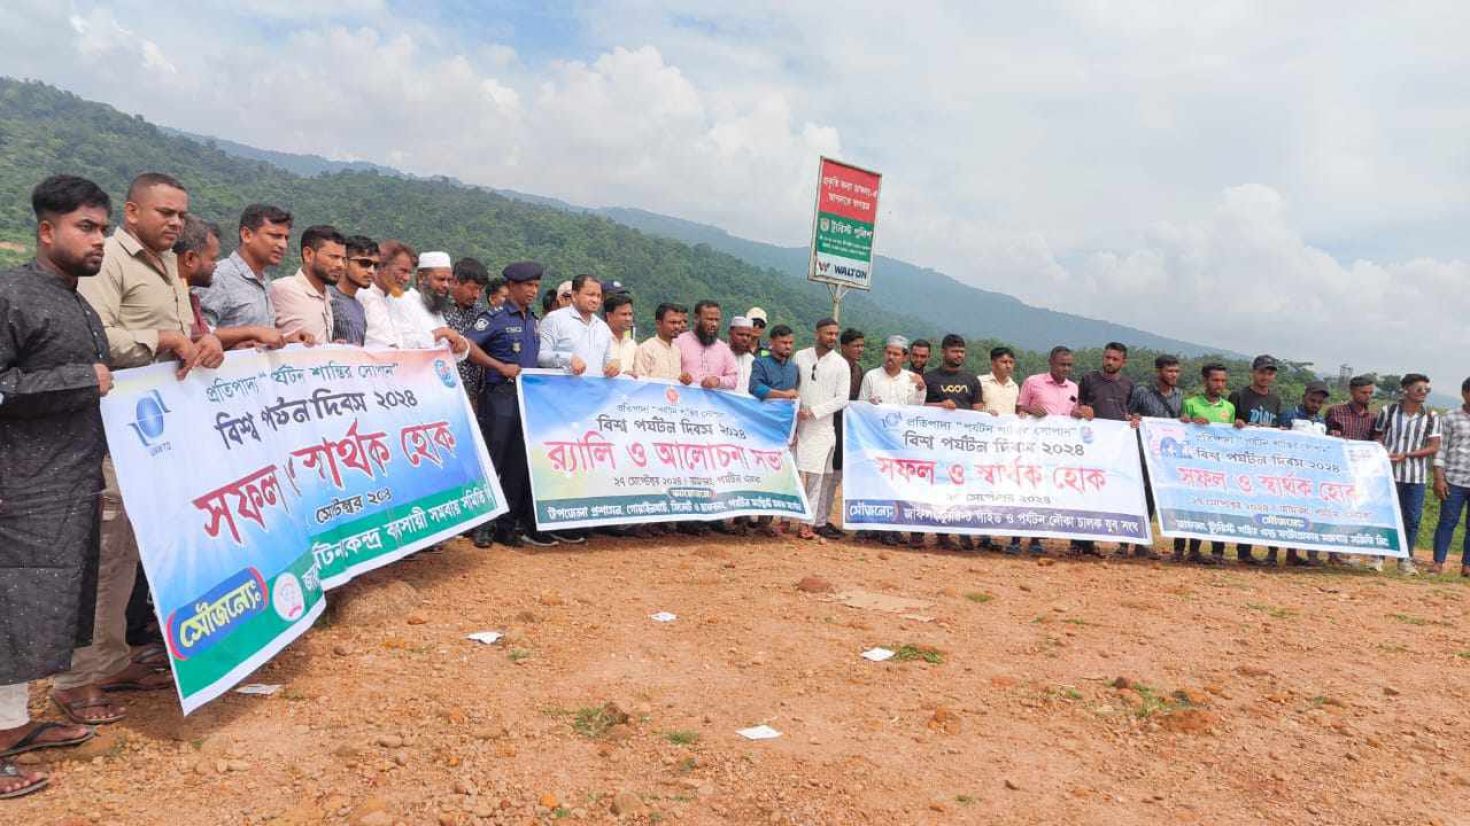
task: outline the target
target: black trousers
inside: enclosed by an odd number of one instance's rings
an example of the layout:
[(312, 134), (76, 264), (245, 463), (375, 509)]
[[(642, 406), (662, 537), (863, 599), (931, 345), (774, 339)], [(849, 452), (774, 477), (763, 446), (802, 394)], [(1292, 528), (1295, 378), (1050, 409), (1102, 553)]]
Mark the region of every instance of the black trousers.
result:
[(502, 534), (513, 532), (518, 528), (527, 531), (536, 530), (529, 480), (525, 442), (514, 383), (506, 382), (487, 390), (482, 396), (477, 416), (493, 464), (496, 469), (509, 511), (496, 519), (495, 530)]

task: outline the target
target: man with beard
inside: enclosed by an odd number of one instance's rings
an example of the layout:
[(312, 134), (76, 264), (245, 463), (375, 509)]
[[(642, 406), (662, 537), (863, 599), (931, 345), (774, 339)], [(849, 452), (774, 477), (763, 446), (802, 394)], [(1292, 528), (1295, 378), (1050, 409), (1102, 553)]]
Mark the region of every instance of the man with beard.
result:
[(680, 351), (673, 343), (687, 328), (688, 308), (682, 305), (665, 302), (658, 305), (655, 311), (655, 334), (639, 344), (632, 373), (637, 377), (678, 381), (683, 371)]
[[(0, 445), (0, 568), (6, 577), (0, 591), (0, 754), (9, 755), (85, 742), (95, 735), (89, 726), (30, 722), (27, 682), (67, 669), (75, 649), (91, 642), (99, 553), (99, 491), (105, 442), (98, 402), (112, 387), (106, 333), (95, 311), (74, 292), (78, 281), (97, 275), (102, 265), (110, 208), (109, 196), (91, 181), (71, 176), (52, 176), (32, 190), (32, 205), (37, 221), (35, 260), (0, 276)], [(47, 775), (0, 760), (0, 798), (14, 798), (38, 791), (50, 783)], [(111, 707), (98, 691), (94, 699), (73, 704), (78, 714)]]
[(379, 255), (377, 243), (361, 234), (345, 238), (346, 263), (342, 278), (328, 288), (333, 314), (333, 341), (360, 346), (364, 345), (367, 339), (368, 323), (366, 306), (358, 299), (359, 292), (371, 286), (378, 267)]
[[(950, 410), (981, 410), (983, 405), (983, 397), (979, 377), (964, 368), (967, 352), (966, 342), (962, 336), (952, 333), (944, 336), (941, 342), (942, 365), (924, 374), (925, 390), (925, 404)], [(955, 537), (947, 534), (939, 534), (936, 540), (937, 547), (946, 550), (970, 550), (974, 547), (972, 539), (967, 535), (958, 536), (958, 548)], [(922, 547), (924, 534), (915, 533), (910, 535), (910, 546)]]
[(735, 389), (739, 370), (729, 346), (719, 338), (721, 311), (719, 303), (712, 300), (701, 300), (695, 306), (693, 311), (695, 326), (677, 337), (673, 343), (680, 353), (681, 372), (678, 380), (686, 385), (695, 384), (707, 389)]
[[(866, 372), (860, 382), (856, 398), (873, 404), (908, 405), (922, 404), (927, 391), (922, 376), (904, 369), (905, 358), (910, 347), (907, 339), (900, 335), (892, 335), (885, 342), (883, 364)], [(900, 534), (891, 531), (882, 533), (881, 542), (886, 545), (893, 546), (900, 544)], [(922, 534), (914, 534), (919, 537), (922, 543)]]
[(793, 360), (799, 375), (798, 397), (799, 403), (795, 458), (813, 513), (813, 524), (801, 526), (797, 537), (806, 540), (817, 538), (840, 539), (845, 535), (829, 521), (839, 474), (833, 467), (833, 453), (837, 443), (834, 422), (835, 414), (849, 404), (851, 376), (848, 364), (838, 352), (839, 327), (835, 319), (825, 318), (817, 322), (814, 346), (795, 353)]
[[(158, 173), (143, 173), (130, 184), (122, 226), (105, 243), (101, 272), (78, 283), (77, 290), (98, 314), (106, 333), (112, 369), (134, 368), (172, 357), (181, 363), (176, 373), (181, 380), (195, 367), (216, 368), (223, 362), (223, 346), (215, 335), (204, 333), (195, 338), (190, 290), (178, 270), (177, 255), (171, 250), (182, 232), (189, 196), (179, 181)], [(165, 689), (173, 682), (153, 664), (133, 662), (127, 639), (127, 608), (133, 594), (139, 562), (138, 549), (110, 460), (105, 462), (100, 557), (92, 644), (76, 652), (69, 670), (54, 677), (52, 698), (76, 723), (99, 724), (121, 720), (126, 710), (104, 698), (104, 691)]]
[[(468, 335), (476, 318), (492, 309), (485, 296), (490, 277), (485, 265), (473, 257), (465, 257), (454, 263), (450, 291), (451, 302), (443, 315), (449, 327), (461, 335)], [(483, 367), (468, 359), (459, 362), (458, 366), (463, 386), (473, 403), (477, 405), (480, 389), (483, 382)]]
[(931, 354), (932, 345), (927, 339), (917, 339), (910, 345), (908, 369), (922, 378), (926, 370)]
[(215, 327), (275, 327), (275, 312), (270, 300), (268, 268), (279, 265), (287, 251), (293, 219), (291, 213), (274, 206), (258, 203), (247, 206), (241, 214), (238, 231), (239, 246), (215, 271), (210, 288), (196, 289), (205, 321)]
[[(1084, 418), (1097, 418), (1115, 421), (1129, 421), (1128, 403), (1134, 388), (1134, 381), (1122, 372), (1127, 362), (1127, 346), (1118, 342), (1110, 342), (1104, 346), (1101, 369), (1085, 374), (1078, 383), (1078, 410)], [(1091, 555), (1098, 555), (1096, 544), (1093, 540), (1077, 540), (1071, 543), (1072, 550)], [(1119, 555), (1127, 553), (1127, 543), (1119, 543)], [(1140, 556), (1148, 556), (1141, 546), (1135, 546), (1135, 553)]]
[(390, 241), (379, 248), (385, 249), (382, 260), (388, 271), (381, 273), (373, 288), (359, 294), (369, 309), (369, 346), (379, 339), (387, 346), (403, 349), (433, 349), (440, 340), (447, 341), (457, 359), (467, 358), (469, 350), (468, 340), (448, 326), (444, 313), (452, 302), (450, 295), (452, 268), (449, 254), (442, 252), (425, 252), (418, 257), (419, 288), (409, 288), (396, 296), (384, 294), (382, 302), (387, 323), (383, 336), (379, 336), (372, 331), (373, 311), (368, 296), (375, 292), (392, 290), (397, 283), (397, 267), (389, 265), (402, 259), (407, 248), (400, 245), (390, 254), (386, 249)]
[(743, 315), (732, 318), (728, 328), (729, 345), (737, 365), (738, 372), (735, 389), (739, 393), (747, 395), (754, 362), (756, 358), (754, 350), (758, 335), (752, 322)]
[(327, 287), (337, 283), (342, 278), (346, 265), (345, 238), (334, 227), (316, 224), (303, 231), (300, 241), (301, 267), (293, 276), (271, 282), (269, 294), (276, 313), (275, 325), (285, 336), (301, 332), (311, 343), (333, 341), (334, 318)]
[(538, 365), (543, 368), (560, 368), (573, 375), (600, 375), (614, 378), (621, 370), (615, 357), (611, 330), (598, 314), (602, 304), (602, 285), (593, 275), (581, 274), (572, 279), (572, 300), (570, 305), (553, 311), (540, 323)]
[[(1177, 420), (1182, 416), (1183, 395), (1178, 386), (1182, 369), (1178, 358), (1168, 354), (1157, 356), (1154, 362), (1156, 373), (1154, 380), (1146, 384), (1135, 384), (1129, 399), (1130, 421), (1136, 425), (1144, 417)], [(1151, 521), (1155, 517), (1156, 507), (1150, 480), (1145, 476), (1144, 485), (1148, 514)], [(1176, 537), (1173, 541), (1173, 562), (1183, 562), (1185, 549), (1185, 539)], [(1157, 559), (1157, 553), (1145, 548), (1144, 557)], [(1138, 548), (1144, 546), (1135, 546), (1135, 556)]]

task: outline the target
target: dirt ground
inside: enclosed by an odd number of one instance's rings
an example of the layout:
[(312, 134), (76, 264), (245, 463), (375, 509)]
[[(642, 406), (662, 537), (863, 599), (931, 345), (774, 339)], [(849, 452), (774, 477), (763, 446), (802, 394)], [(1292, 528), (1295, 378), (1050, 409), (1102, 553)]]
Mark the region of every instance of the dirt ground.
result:
[[(1470, 724), (1464, 719), (1470, 643), (1463, 635), (1469, 591), (1457, 577), (1406, 578), (1355, 572), (1197, 568), (1146, 562), (1060, 559), (1058, 542), (1047, 559), (889, 549), (855, 542), (806, 543), (785, 539), (597, 539), (588, 547), (535, 552), (474, 549), (464, 541), (377, 572), (334, 593), (328, 618), (248, 681), (283, 685), (273, 697), (228, 695), (185, 720), (171, 696), (133, 697), (131, 718), (80, 750), (52, 752), (53, 789), (0, 807), (8, 823), (522, 824), (560, 821), (777, 824), (1042, 823), (1358, 824), (1470, 822)], [(746, 742), (735, 731), (764, 722), (782, 732), (780, 739)], [(875, 645), (903, 651), (910, 659), (869, 662), (858, 655)], [(503, 630), (505, 639), (489, 647), (463, 638), (478, 630)], [(53, 718), (38, 684), (32, 708)], [(662, 610), (678, 615), (666, 624), (649, 619)]]

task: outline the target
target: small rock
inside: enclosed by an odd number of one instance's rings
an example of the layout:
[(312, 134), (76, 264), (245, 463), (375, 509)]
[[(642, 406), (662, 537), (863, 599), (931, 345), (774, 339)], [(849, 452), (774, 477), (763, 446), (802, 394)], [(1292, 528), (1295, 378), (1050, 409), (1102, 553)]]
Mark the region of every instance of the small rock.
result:
[(1236, 668), (1236, 672), (1242, 676), (1251, 677), (1267, 677), (1271, 676), (1271, 672), (1263, 668), (1251, 665), (1241, 665)]
[(1133, 681), (1124, 676), (1119, 676), (1110, 684), (1117, 689), (1127, 689), (1133, 687)]
[(475, 793), (475, 788), (470, 784), (463, 780), (456, 780), (453, 785), (453, 790), (456, 794), (468, 796), (473, 796)]
[(245, 761), (241, 760), (230, 760), (228, 763), (228, 770), (234, 772), (244, 772), (249, 770), (250, 768), (249, 764)]
[(407, 752), (400, 750), (393, 757), (394, 762), (399, 766), (406, 766), (409, 761), (409, 756)]
[(947, 734), (954, 734), (959, 732), (962, 726), (962, 722), (959, 716), (946, 706), (937, 706), (926, 726), (931, 730), (943, 732)]
[(394, 749), (401, 747), (403, 744), (403, 740), (401, 736), (390, 734), (380, 736), (377, 740), (378, 745), (385, 748)]
[(942, 813), (946, 811), (946, 807), (942, 802), (934, 801), (929, 804), (929, 809), (932, 811)]
[(1018, 791), (1022, 788), (1019, 783), (1010, 778), (1006, 778), (1004, 781), (1005, 788), (1012, 791)]
[(1043, 567), (1051, 566), (1056, 564), (1057, 560), (1051, 557), (1041, 557), (1036, 560), (1038, 566)]
[(332, 651), (335, 656), (349, 656), (352, 652), (349, 646), (341, 643), (333, 644)]
[(1397, 688), (1386, 684), (1382, 689), (1384, 695), (1391, 697), (1398, 696), (1402, 693)]
[(393, 818), (389, 812), (387, 803), (379, 797), (369, 797), (352, 809), (348, 816), (348, 822), (354, 826), (392, 826)]
[(806, 593), (832, 593), (836, 590), (834, 585), (824, 578), (814, 575), (810, 575), (801, 579), (796, 585), (797, 590)]
[(360, 750), (356, 747), (349, 744), (341, 744), (333, 752), (334, 756), (347, 760), (353, 760), (360, 756)]
[(611, 813), (619, 817), (640, 815), (647, 812), (647, 807), (638, 796), (630, 792), (624, 791), (618, 793), (613, 797), (610, 808)]

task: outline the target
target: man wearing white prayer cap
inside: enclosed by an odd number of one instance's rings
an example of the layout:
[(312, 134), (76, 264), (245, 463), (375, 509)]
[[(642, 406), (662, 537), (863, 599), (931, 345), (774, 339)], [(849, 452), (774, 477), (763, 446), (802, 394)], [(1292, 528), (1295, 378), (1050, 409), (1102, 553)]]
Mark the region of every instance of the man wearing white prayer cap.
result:
[(447, 341), (456, 357), (461, 360), (468, 356), (468, 341), (449, 326), (443, 314), (451, 303), (452, 261), (447, 252), (433, 251), (420, 254), (417, 264), (416, 287), (411, 286), (401, 296), (388, 298), (386, 303), (391, 326), (376, 343), (403, 349), (431, 349), (439, 346), (438, 341)]
[(735, 316), (730, 321), (728, 327), (730, 349), (734, 355), (739, 372), (734, 392), (748, 394), (749, 384), (755, 358), (754, 347), (757, 334), (750, 320), (744, 316)]

